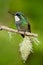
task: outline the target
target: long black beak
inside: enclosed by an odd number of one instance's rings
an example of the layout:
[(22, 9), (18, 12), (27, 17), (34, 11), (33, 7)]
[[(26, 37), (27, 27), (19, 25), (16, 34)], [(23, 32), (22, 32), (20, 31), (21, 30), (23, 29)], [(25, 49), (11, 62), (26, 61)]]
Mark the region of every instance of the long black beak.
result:
[(8, 13), (14, 16), (15, 15), (14, 12), (8, 11)]

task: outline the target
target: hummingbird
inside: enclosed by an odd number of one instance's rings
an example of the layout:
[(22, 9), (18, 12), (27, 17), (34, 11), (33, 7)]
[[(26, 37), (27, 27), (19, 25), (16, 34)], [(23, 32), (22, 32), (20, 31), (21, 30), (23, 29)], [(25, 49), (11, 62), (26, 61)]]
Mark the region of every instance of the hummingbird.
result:
[(15, 14), (9, 11), (9, 13), (13, 15), (14, 17), (15, 22), (18, 32), (21, 31), (23, 31), (25, 33), (20, 35), (23, 37), (23, 40), (19, 45), (20, 50), (19, 48), (21, 55), (22, 59), (24, 62), (25, 63), (28, 57), (31, 53), (32, 51), (33, 53), (33, 47), (32, 43), (34, 42), (35, 44), (37, 42), (38, 44), (38, 39), (35, 39), (35, 37), (27, 36), (26, 37), (25, 32), (30, 32), (31, 34), (31, 29), (30, 24), (26, 17), (23, 13), (19, 12), (16, 12)]
[(23, 31), (24, 33), (24, 34), (22, 34), (20, 35), (24, 38), (25, 37), (25, 33), (26, 32), (31, 32), (30, 23), (29, 22), (23, 13), (19, 12), (16, 12), (15, 14), (9, 11), (9, 13), (13, 15), (14, 17), (15, 22), (18, 32), (21, 31)]

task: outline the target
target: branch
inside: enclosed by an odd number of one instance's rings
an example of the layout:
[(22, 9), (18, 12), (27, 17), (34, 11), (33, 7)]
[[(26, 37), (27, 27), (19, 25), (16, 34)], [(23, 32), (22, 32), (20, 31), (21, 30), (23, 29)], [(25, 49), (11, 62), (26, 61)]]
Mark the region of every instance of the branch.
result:
[[(18, 32), (18, 30), (13, 29), (6, 26), (0, 25), (0, 30), (4, 30), (16, 33), (23, 34), (25, 33), (21, 31)], [(27, 32), (25, 32), (26, 37), (27, 36), (31, 36), (36, 37), (39, 35), (33, 33)]]

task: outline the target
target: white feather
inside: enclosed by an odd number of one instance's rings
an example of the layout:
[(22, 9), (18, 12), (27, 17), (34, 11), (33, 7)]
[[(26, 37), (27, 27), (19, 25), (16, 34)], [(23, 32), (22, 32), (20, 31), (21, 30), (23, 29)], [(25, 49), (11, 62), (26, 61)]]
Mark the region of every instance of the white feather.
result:
[(15, 21), (19, 21), (21, 19), (17, 16), (15, 16)]

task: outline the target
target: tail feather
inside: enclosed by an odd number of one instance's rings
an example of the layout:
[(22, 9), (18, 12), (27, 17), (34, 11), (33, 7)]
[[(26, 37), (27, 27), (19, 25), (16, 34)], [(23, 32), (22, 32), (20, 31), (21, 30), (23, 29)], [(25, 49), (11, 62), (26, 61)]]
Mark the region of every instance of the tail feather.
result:
[(24, 35), (22, 34), (21, 35), (24, 39)]

